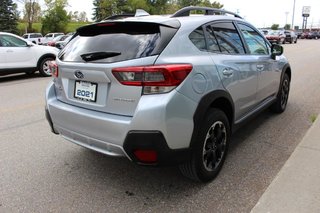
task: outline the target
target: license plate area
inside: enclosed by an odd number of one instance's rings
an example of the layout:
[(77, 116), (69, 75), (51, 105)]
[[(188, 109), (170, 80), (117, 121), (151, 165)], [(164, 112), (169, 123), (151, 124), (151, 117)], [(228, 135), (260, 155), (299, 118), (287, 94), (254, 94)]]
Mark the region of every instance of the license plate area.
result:
[(79, 80), (75, 81), (74, 94), (74, 98), (84, 101), (91, 102), (96, 102), (97, 92), (97, 87), (98, 87), (97, 83), (95, 83), (84, 81), (77, 81)]

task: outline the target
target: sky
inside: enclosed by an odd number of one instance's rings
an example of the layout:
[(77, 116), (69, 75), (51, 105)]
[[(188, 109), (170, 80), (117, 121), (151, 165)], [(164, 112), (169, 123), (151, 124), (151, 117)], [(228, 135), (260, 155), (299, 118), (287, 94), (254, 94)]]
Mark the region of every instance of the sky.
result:
[[(224, 9), (233, 12), (238, 12), (240, 16), (244, 18), (252, 24), (260, 28), (269, 27), (273, 24), (279, 24), (282, 28), (286, 23), (291, 25), (292, 21), (293, 7), (295, 1), (294, 25), (301, 28), (302, 24), (302, 6), (310, 6), (311, 8), (310, 16), (308, 19), (308, 28), (313, 27), (320, 28), (320, 0), (215, 0), (224, 5)], [(68, 0), (69, 6), (67, 9), (69, 11), (78, 11), (80, 12), (85, 11), (89, 20), (92, 20), (93, 6), (92, 0)], [(40, 5), (42, 1), (40, 0)]]

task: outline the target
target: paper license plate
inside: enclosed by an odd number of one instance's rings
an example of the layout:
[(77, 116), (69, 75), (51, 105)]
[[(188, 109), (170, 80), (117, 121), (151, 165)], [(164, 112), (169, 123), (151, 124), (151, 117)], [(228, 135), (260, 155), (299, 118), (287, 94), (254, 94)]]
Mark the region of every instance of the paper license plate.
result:
[(81, 81), (75, 81), (75, 84), (74, 97), (80, 99), (84, 101), (96, 102), (97, 90), (97, 85), (98, 84), (89, 82)]

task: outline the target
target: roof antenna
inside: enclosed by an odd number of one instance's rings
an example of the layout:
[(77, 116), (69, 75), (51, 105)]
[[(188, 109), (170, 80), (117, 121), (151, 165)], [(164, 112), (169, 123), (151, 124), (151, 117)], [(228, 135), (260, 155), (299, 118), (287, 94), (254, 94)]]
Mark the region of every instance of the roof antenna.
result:
[(136, 13), (135, 13), (134, 17), (149, 16), (150, 14), (144, 10), (140, 9), (136, 9)]

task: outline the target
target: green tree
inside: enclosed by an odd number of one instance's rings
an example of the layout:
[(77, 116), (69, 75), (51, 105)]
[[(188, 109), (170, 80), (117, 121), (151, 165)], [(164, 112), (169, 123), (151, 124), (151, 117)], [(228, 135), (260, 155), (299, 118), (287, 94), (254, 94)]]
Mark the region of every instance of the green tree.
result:
[(197, 6), (210, 7), (217, 8), (219, 9), (223, 7), (225, 5), (218, 3), (220, 2), (215, 1), (212, 3), (211, 4), (210, 0), (177, 0), (178, 5), (182, 8), (182, 7), (191, 6)]
[(66, 27), (70, 19), (65, 8), (67, 5), (67, 0), (45, 0), (46, 5), (48, 9), (45, 12), (44, 18), (42, 20), (42, 33), (45, 34), (49, 32), (64, 32), (66, 31)]
[(291, 29), (291, 25), (290, 24), (286, 24), (284, 27), (285, 30), (290, 30)]
[(212, 4), (209, 0), (94, 0), (93, 3), (94, 7), (93, 20), (99, 21), (104, 19), (109, 16), (118, 14), (127, 13), (134, 13), (138, 9), (142, 9), (146, 11), (151, 14), (172, 14), (181, 8), (192, 5), (197, 6), (202, 6), (218, 8), (222, 8), (224, 6), (215, 0)]
[(0, 31), (5, 32), (16, 33), (16, 35), (18, 31), (17, 28), (17, 23), (18, 19), (17, 14), (17, 5), (11, 0), (0, 0)]
[(41, 17), (41, 8), (39, 4), (36, 0), (24, 0), (24, 15), (23, 20), (27, 22), (28, 23), (27, 30), (28, 32), (32, 32), (35, 30), (32, 28), (32, 24), (35, 22), (36, 22), (40, 21)]
[(279, 24), (273, 24), (271, 27), (272, 30), (278, 30), (279, 26)]

